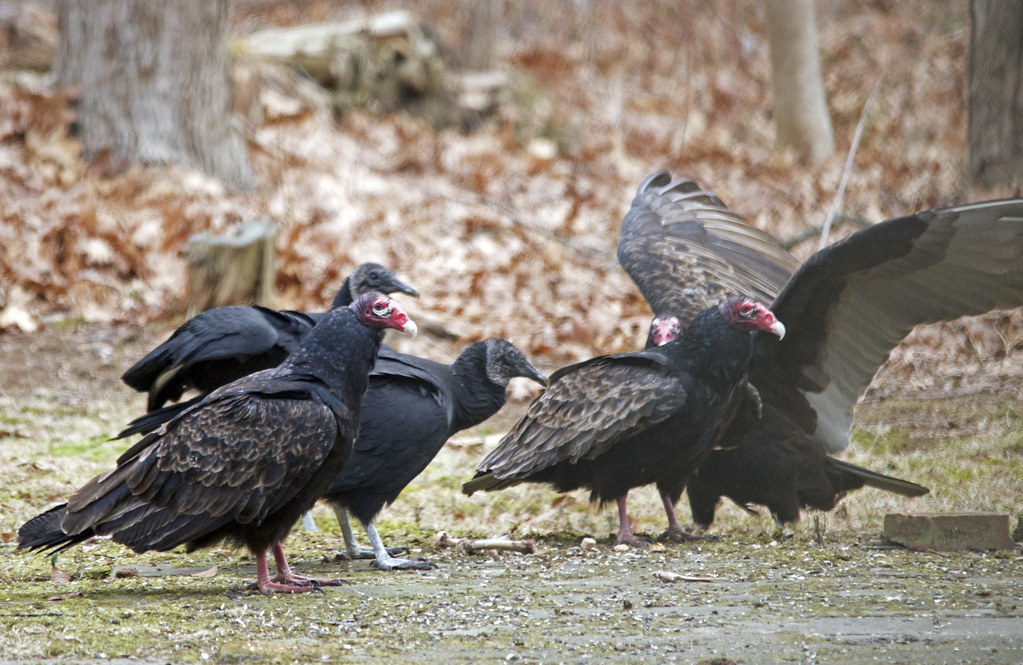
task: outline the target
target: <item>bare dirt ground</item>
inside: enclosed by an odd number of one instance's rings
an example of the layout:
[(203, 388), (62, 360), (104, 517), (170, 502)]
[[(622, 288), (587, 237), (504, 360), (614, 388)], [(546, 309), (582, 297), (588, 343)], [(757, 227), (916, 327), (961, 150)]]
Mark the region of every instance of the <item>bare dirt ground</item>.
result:
[[(119, 383), (119, 373), (167, 331), (84, 325), (37, 333), (0, 335), (0, 470), (5, 478), (0, 497), (0, 662), (410, 662), (683, 662), (726, 658), (738, 663), (1019, 663), (1023, 658), (1023, 556), (1018, 552), (915, 553), (890, 547), (879, 539), (881, 517), (890, 510), (1019, 510), (1021, 422), (1018, 407), (1005, 393), (977, 393), (954, 400), (892, 398), (864, 406), (853, 460), (929, 484), (935, 493), (911, 503), (868, 490), (854, 494), (833, 514), (806, 517), (794, 534), (777, 535), (767, 520), (751, 518), (731, 507), (722, 508), (714, 541), (623, 552), (612, 550), (613, 511), (588, 508), (582, 496), (562, 496), (538, 488), (465, 498), (457, 490), (489, 440), (523, 409), (526, 400), (511, 403), (500, 419), (456, 440), (381, 518), (383, 537), (439, 564), (434, 571), (392, 574), (371, 570), (366, 562), (335, 561), (342, 541), (327, 509), (316, 508), (320, 534), (294, 533), (285, 546), (299, 571), (344, 576), (352, 584), (306, 597), (265, 598), (247, 589), (255, 571), (245, 552), (226, 550), (138, 555), (110, 542), (93, 543), (61, 555), (57, 564), (70, 580), (52, 579), (49, 558), (15, 553), (11, 541), (18, 524), (110, 464), (124, 444), (104, 440), (144, 404)], [(539, 553), (474, 555), (436, 547), (440, 529), (477, 537), (506, 531), (538, 539)], [(653, 495), (637, 491), (632, 507), (641, 529), (655, 535), (664, 521)], [(707, 581), (669, 583), (654, 576), (664, 570)], [(585, 534), (600, 540), (595, 550), (578, 547)], [(115, 566), (136, 571), (139, 577), (114, 578)], [(874, 392), (900, 392), (882, 379)]]

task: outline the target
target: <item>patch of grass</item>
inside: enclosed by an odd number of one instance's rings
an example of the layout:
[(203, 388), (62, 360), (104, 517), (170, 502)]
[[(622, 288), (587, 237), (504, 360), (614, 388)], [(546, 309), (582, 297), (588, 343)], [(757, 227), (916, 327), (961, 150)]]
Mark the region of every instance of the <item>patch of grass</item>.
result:
[(120, 440), (113, 440), (104, 435), (91, 437), (85, 440), (75, 441), (64, 441), (51, 445), (48, 450), (53, 457), (70, 457), (87, 458), (97, 462), (113, 462), (130, 444)]

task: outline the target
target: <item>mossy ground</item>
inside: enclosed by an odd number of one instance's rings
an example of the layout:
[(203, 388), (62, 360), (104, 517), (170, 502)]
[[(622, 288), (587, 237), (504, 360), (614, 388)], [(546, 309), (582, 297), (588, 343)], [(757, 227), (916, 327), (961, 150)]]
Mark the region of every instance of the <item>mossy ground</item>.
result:
[[(858, 414), (859, 429), (847, 459), (930, 486), (933, 494), (911, 501), (872, 490), (855, 491), (832, 513), (805, 516), (792, 534), (778, 534), (768, 516), (752, 517), (732, 506), (722, 506), (714, 528), (719, 540), (617, 552), (611, 548), (615, 511), (588, 506), (583, 493), (561, 495), (533, 486), (464, 498), (457, 489), (509, 416), (458, 437), (377, 523), (387, 543), (405, 545), (439, 565), (433, 571), (389, 573), (372, 570), (366, 562), (335, 561), (342, 542), (332, 513), (322, 505), (314, 510), (320, 533), (294, 532), (284, 546), (298, 572), (343, 577), (352, 584), (308, 595), (264, 597), (248, 588), (255, 577), (252, 559), (241, 550), (136, 554), (108, 541), (94, 541), (60, 555), (56, 564), (68, 581), (52, 579), (49, 557), (15, 552), (12, 540), (19, 524), (109, 466), (126, 444), (104, 439), (140, 410), (142, 402), (117, 384), (117, 369), (139, 348), (121, 347), (117, 337), (99, 343), (113, 346), (113, 358), (80, 373), (67, 353), (35, 356), (36, 375), (7, 374), (0, 398), (0, 474), (0, 662), (421, 662), (693, 662), (723, 656), (740, 663), (1014, 663), (1023, 662), (1023, 561), (1020, 551), (942, 554), (910, 552), (885, 546), (878, 538), (886, 511), (995, 510), (1018, 516), (1023, 488), (1022, 429), (1018, 400), (989, 395), (957, 400), (893, 401), (864, 404)], [(440, 529), (462, 536), (506, 533), (539, 539), (540, 553), (470, 556), (434, 545)], [(629, 498), (637, 529), (655, 536), (664, 523), (656, 493), (646, 487)], [(713, 581), (665, 583), (652, 574), (663, 569)], [(578, 545), (586, 534), (599, 539), (598, 547), (584, 552)]]

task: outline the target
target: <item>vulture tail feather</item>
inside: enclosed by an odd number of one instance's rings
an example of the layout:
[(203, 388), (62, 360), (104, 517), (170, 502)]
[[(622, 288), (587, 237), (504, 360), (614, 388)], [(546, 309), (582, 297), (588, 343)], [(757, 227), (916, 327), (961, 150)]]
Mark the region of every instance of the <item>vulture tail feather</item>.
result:
[(928, 488), (912, 482), (886, 475), (836, 459), (830, 457), (829, 462), (838, 471), (853, 475), (866, 485), (908, 497), (922, 496), (930, 492)]

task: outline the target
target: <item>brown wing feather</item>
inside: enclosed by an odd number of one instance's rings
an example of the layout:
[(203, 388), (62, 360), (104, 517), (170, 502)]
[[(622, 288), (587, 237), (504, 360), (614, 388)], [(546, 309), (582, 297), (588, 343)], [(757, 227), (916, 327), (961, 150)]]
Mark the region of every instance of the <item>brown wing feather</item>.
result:
[(623, 439), (636, 435), (676, 413), (686, 403), (683, 375), (673, 375), (663, 366), (642, 358), (630, 358), (622, 355), (597, 358), (576, 366), (575, 370), (560, 375), (546, 392), (531, 404), (526, 414), (479, 465), (478, 473), (491, 472), (498, 479), (522, 478), (560, 462), (595, 458)]
[[(317, 401), (245, 393), (226, 395), (186, 413), (167, 427), (147, 436), (150, 444), (135, 447), (136, 455), (107, 473), (93, 479), (68, 500), (69, 513), (62, 526), (70, 534), (92, 526), (103, 534), (103, 526), (128, 515), (137, 523), (118, 540), (131, 546), (140, 539), (150, 538), (165, 525), (173, 523), (180, 532), (195, 535), (194, 529), (182, 523), (182, 516), (192, 516), (211, 526), (223, 522), (211, 518), (224, 517), (240, 523), (258, 523), (295, 496), (322, 462), (339, 435), (339, 420), (327, 406)], [(118, 524), (119, 531), (130, 525)]]
[(764, 302), (771, 302), (799, 264), (773, 237), (748, 224), (743, 218), (730, 210), (712, 193), (701, 190), (696, 183), (688, 179), (671, 180), (668, 172), (660, 171), (650, 176), (642, 183), (622, 224), (617, 250), (619, 262), (636, 284), (655, 313), (676, 315), (685, 327), (701, 310), (734, 295), (750, 295)]

